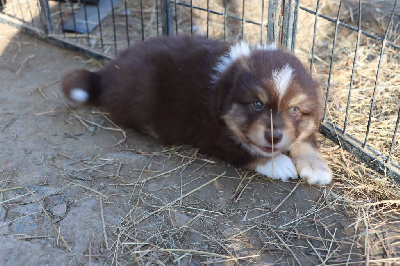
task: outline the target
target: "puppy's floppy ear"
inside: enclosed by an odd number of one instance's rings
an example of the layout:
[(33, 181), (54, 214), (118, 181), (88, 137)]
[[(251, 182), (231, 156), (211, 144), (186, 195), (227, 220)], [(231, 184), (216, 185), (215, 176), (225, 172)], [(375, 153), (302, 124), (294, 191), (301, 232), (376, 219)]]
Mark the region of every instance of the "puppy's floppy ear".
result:
[(229, 71), (229, 73), (224, 73), (224, 75), (219, 79), (215, 85), (214, 89), (216, 90), (215, 93), (215, 106), (216, 116), (220, 116), (226, 113), (231, 105), (233, 91), (234, 89), (234, 79), (233, 81), (234, 76), (233, 71)]
[(226, 113), (230, 108), (232, 103), (233, 97), (237, 89), (243, 86), (247, 81), (250, 75), (250, 69), (245, 60), (240, 58), (236, 61), (234, 65), (224, 72), (220, 78), (216, 81), (214, 88), (216, 91), (216, 98), (215, 105), (216, 115), (220, 116)]

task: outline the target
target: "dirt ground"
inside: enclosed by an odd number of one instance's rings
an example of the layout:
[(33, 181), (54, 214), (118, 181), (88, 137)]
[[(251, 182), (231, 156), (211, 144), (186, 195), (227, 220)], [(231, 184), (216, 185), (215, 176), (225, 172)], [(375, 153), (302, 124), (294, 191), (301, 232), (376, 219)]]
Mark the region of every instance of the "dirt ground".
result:
[[(68, 106), (59, 89), (60, 78), (71, 70), (82, 67), (93, 69), (100, 67), (99, 63), (24, 35), (1, 23), (0, 43), (0, 265), (102, 265), (106, 264), (183, 265), (217, 264), (222, 265), (249, 264), (270, 265), (354, 264), (395, 263), (400, 255), (398, 220), (397, 212), (378, 212), (380, 219), (365, 215), (362, 203), (352, 202), (352, 209), (343, 198), (341, 176), (346, 174), (334, 170), (335, 180), (333, 185), (325, 187), (312, 187), (303, 182), (277, 182), (233, 167), (214, 158), (199, 154), (191, 147), (164, 147), (150, 138), (128, 130), (124, 143), (124, 132), (107, 119), (104, 110)], [(324, 140), (322, 150), (329, 162), (330, 154), (344, 151)], [(358, 162), (344, 152), (342, 164)], [(387, 206), (377, 198), (371, 197), (372, 201)], [(368, 198), (368, 194), (363, 194), (360, 199)], [(353, 204), (360, 204), (359, 208), (354, 208)]]

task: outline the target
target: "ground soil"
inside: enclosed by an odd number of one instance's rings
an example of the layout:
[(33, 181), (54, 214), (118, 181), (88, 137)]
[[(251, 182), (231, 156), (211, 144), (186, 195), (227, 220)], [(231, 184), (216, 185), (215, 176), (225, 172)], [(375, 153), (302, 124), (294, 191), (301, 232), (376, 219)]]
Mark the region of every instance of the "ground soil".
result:
[[(125, 264), (195, 265), (218, 262), (222, 265), (245, 264), (310, 264), (353, 262), (383, 258), (386, 254), (381, 250), (368, 251), (356, 241), (362, 238), (354, 233), (360, 225), (357, 214), (337, 203), (338, 192), (333, 192), (334, 186), (322, 187), (310, 186), (303, 182), (278, 182), (237, 169), (217, 159), (202, 155), (190, 147), (164, 147), (152, 139), (130, 130), (126, 131), (126, 141), (122, 131), (106, 118), (104, 110), (68, 106), (59, 89), (59, 82), (63, 75), (76, 68), (99, 69), (99, 63), (27, 36), (1, 23), (0, 45), (0, 265), (82, 265)], [(325, 156), (338, 148), (324, 147)]]

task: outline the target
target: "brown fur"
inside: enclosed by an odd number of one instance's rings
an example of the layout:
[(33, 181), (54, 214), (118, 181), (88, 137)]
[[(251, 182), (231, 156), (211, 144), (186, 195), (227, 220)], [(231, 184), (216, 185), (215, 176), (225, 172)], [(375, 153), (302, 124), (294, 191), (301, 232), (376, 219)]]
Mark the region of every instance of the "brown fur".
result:
[[(268, 51), (254, 49), (249, 56), (244, 56), (234, 61), (221, 73), (216, 73), (215, 66), (223, 55), (229, 52), (231, 44), (199, 37), (159, 37), (140, 43), (125, 51), (103, 69), (97, 72), (78, 70), (67, 75), (62, 82), (62, 89), (68, 98), (72, 89), (79, 88), (89, 93), (89, 104), (104, 106), (110, 112), (112, 120), (125, 127), (132, 128), (157, 137), (163, 144), (188, 144), (199, 148), (204, 152), (221, 158), (238, 166), (243, 166), (254, 170), (260, 162), (268, 161), (274, 154), (263, 154), (252, 148), (262, 142), (266, 150), (273, 148), (270, 142), (276, 140), (276, 153), (287, 153), (296, 142), (307, 143), (316, 149), (317, 147), (315, 135), (318, 131), (322, 108), (321, 97), (317, 83), (313, 81), (298, 59), (283, 50)], [(285, 94), (281, 95), (277, 92), (272, 81), (272, 72), (281, 68), (288, 63), (293, 69), (293, 77)], [(261, 101), (263, 105), (262, 110), (255, 110), (251, 105), (256, 101)], [(299, 110), (296, 114), (289, 113), (294, 104)], [(282, 133), (286, 142), (281, 144)], [(219, 76), (212, 82), (212, 75)]]

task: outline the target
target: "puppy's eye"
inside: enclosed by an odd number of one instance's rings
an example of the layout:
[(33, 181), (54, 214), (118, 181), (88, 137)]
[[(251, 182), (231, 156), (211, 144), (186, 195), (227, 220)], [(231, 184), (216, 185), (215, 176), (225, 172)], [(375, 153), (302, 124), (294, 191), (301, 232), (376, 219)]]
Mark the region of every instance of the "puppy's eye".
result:
[(252, 103), (253, 108), (256, 110), (261, 110), (263, 107), (263, 103), (259, 101), (256, 101)]
[(292, 115), (296, 115), (299, 111), (299, 108), (295, 106), (296, 107), (292, 107), (290, 110), (290, 112)]

